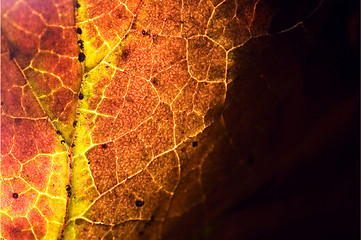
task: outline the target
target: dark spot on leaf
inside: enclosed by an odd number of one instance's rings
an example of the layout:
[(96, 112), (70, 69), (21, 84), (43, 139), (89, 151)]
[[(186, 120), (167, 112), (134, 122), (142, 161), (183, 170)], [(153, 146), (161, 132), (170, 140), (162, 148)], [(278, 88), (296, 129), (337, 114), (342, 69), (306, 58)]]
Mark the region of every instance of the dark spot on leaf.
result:
[(184, 21), (180, 21), (181, 24), (184, 24)]
[(88, 164), (90, 164), (90, 161), (88, 161)]
[(192, 144), (193, 147), (197, 147), (198, 143), (197, 141), (194, 141)]
[(145, 36), (149, 36), (150, 34), (148, 31), (142, 30), (142, 35)]
[(121, 56), (122, 60), (126, 61), (127, 60), (128, 60), (130, 53), (131, 53), (129, 49), (124, 49), (122, 52)]
[(85, 59), (85, 54), (81, 52), (80, 52), (78, 56), (78, 58), (79, 62), (83, 62)]
[(70, 185), (66, 185), (66, 189), (68, 197), (72, 196), (71, 195), (71, 186)]
[(80, 92), (78, 97), (80, 100), (84, 99), (84, 95), (81, 93)]
[(75, 8), (80, 8), (81, 5), (77, 2), (76, 1)]
[(155, 87), (156, 86), (157, 86), (158, 83), (157, 78), (153, 78), (151, 81)]
[(75, 147), (75, 146), (74, 142), (71, 146), (71, 147)]
[(110, 68), (108, 67), (110, 66), (106, 65), (106, 69)]
[(12, 60), (14, 59), (15, 55), (14, 51), (10, 50), (9, 51), (9, 59)]
[(104, 149), (105, 149), (109, 146), (107, 144), (103, 144), (100, 146)]
[(139, 234), (141, 236), (145, 233), (142, 231), (140, 231)]
[(76, 31), (78, 34), (82, 34), (82, 32), (81, 28), (77, 28)]
[(75, 128), (77, 124), (77, 121), (74, 121), (73, 124), (74, 129)]
[(20, 124), (22, 120), (21, 118), (15, 118), (15, 122), (16, 124)]
[(61, 132), (58, 130), (55, 132), (59, 135), (61, 135)]
[(65, 140), (61, 140), (61, 144), (64, 144), (65, 142)]
[(83, 49), (84, 49), (84, 44), (82, 43), (85, 43), (81, 40), (80, 40), (77, 42), (80, 48)]
[(138, 207), (142, 207), (144, 205), (144, 201), (140, 200), (136, 200), (135, 205)]
[(207, 81), (206, 83), (205, 81), (205, 85), (208, 85)]
[(128, 34), (127, 33), (124, 37), (124, 41), (125, 40), (128, 38)]
[(12, 196), (13, 198), (17, 199), (18, 198), (18, 194), (17, 193), (13, 193)]

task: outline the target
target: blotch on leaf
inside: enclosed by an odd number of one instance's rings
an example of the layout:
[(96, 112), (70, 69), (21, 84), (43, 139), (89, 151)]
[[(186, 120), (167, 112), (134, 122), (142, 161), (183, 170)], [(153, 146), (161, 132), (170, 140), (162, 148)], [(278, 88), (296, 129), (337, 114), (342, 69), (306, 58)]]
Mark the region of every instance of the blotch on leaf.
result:
[(197, 147), (198, 143), (197, 141), (194, 141), (192, 144), (193, 147)]
[(81, 28), (77, 28), (76, 31), (78, 34), (82, 34), (82, 32)]
[(85, 43), (81, 40), (80, 40), (77, 42), (80, 48), (83, 49), (84, 49), (84, 44), (82, 43)]
[(12, 196), (15, 200), (16, 199), (18, 198), (18, 193), (13, 193)]
[(83, 62), (85, 59), (85, 54), (81, 52), (80, 52), (78, 56), (78, 58), (79, 62)]
[(142, 207), (144, 205), (144, 201), (140, 200), (136, 200), (136, 202), (135, 203), (137, 207)]
[(71, 186), (70, 185), (66, 185), (66, 189), (68, 197), (72, 196), (71, 195)]
[(150, 33), (148, 31), (142, 30), (142, 34), (143, 36), (147, 36), (148, 35), (149, 37)]
[(15, 118), (15, 122), (16, 124), (20, 124), (22, 120), (21, 118)]
[(130, 50), (128, 49), (124, 49), (122, 52), (121, 56), (122, 60), (126, 61), (129, 57), (130, 53)]
[(80, 99), (78, 100), (83, 100), (84, 98), (84, 96), (81, 92), (78, 97)]

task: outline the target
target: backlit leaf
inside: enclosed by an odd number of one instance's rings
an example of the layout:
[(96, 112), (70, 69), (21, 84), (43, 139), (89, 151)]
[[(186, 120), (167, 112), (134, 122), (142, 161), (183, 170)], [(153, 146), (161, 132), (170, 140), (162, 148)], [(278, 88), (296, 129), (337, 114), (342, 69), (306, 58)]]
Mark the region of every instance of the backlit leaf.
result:
[[(293, 119), (298, 113), (293, 110), (291, 120), (285, 117), (285, 130), (275, 131), (280, 107), (292, 109), (286, 103), (294, 104), (304, 116), (306, 100), (302, 93), (300, 66), (307, 43), (302, 16), (297, 24), (274, 34), (269, 33), (279, 4), (263, 0), (103, 0), (4, 0), (1, 4), (1, 110), (1, 238), (9, 239), (211, 239), (207, 224), (253, 192), (283, 168), (292, 169), (301, 161), (298, 157), (300, 150), (285, 150), (282, 136), (293, 141), (296, 135), (303, 141), (314, 131), (307, 128), (314, 122), (327, 122), (342, 111), (336, 108), (329, 112), (331, 117), (304, 119), (298, 130)], [(349, 123), (355, 107), (345, 99), (345, 126)], [(334, 120), (322, 133), (344, 124)], [(288, 165), (281, 160), (283, 151), (290, 160)], [(321, 146), (327, 141), (316, 134)], [(254, 166), (253, 159), (259, 160), (261, 164)], [(295, 73), (294, 79), (285, 79)], [(305, 146), (312, 150), (313, 144)], [(308, 12), (318, 8), (317, 4)], [(290, 130), (294, 135), (286, 135)]]

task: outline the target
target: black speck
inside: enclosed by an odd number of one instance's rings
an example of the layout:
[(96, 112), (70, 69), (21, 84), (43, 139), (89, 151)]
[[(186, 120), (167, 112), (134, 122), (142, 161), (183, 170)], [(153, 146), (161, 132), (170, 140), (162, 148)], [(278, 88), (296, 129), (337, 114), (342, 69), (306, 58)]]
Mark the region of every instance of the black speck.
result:
[(66, 189), (68, 197), (72, 196), (71, 195), (71, 186), (70, 185), (66, 185)]
[(110, 68), (108, 67), (110, 66), (106, 65), (106, 69)]
[(194, 141), (192, 144), (193, 147), (197, 147), (198, 143), (197, 141)]
[(150, 33), (144, 30), (142, 30), (142, 35), (145, 36), (149, 36), (150, 34)]
[(82, 32), (81, 28), (77, 28), (76, 31), (78, 34), (82, 34)]
[(71, 147), (75, 147), (75, 146), (74, 142), (71, 146)]
[(84, 49), (84, 44), (82, 43), (85, 43), (81, 40), (80, 40), (77, 42), (80, 48), (83, 49)]
[(61, 135), (61, 132), (58, 130), (55, 132), (59, 135)]
[(144, 201), (140, 200), (136, 200), (135, 205), (138, 207), (142, 207), (144, 205)]
[(84, 99), (84, 96), (81, 92), (78, 97), (80, 100)]
[(85, 59), (85, 54), (81, 52), (80, 52), (78, 56), (78, 58), (79, 62), (83, 62)]
[(81, 5), (77, 2), (76, 2), (75, 6), (76, 8), (80, 8)]
[(13, 198), (17, 199), (18, 198), (18, 194), (17, 193), (13, 193), (12, 196)]
[(205, 85), (208, 85), (207, 81), (206, 83), (205, 81)]
[(105, 149), (109, 146), (107, 144), (103, 144), (100, 146), (104, 149)]
[(184, 24), (184, 21), (180, 21), (181, 24)]
[(65, 144), (65, 140), (61, 140), (61, 144)]
[(74, 121), (73, 124), (74, 129), (75, 128), (77, 124), (77, 121)]
[(90, 161), (88, 161), (88, 164), (90, 164)]

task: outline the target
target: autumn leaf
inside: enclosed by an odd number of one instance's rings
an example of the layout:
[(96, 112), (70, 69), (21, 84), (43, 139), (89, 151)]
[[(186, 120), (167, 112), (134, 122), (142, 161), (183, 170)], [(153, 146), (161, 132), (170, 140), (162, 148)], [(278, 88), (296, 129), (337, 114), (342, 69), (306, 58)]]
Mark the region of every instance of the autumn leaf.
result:
[[(273, 118), (281, 105), (289, 100), (302, 110), (303, 104), (295, 100), (297, 95), (303, 99), (297, 85), (300, 81), (297, 77), (289, 82), (281, 80), (295, 72), (300, 60), (299, 50), (307, 45), (301, 24), (277, 31), (279, 35), (269, 33), (278, 6), (270, 1), (256, 0), (184, 0), (164, 1), (142, 0), (121, 1), (67, 0), (6, 0), (1, 3), (2, 28), (1, 45), (1, 237), (5, 239), (197, 239), (211, 238), (207, 228), (209, 219), (217, 218), (227, 209), (256, 190), (265, 182), (283, 169), (294, 168), (300, 161), (297, 150), (285, 151), (292, 160), (288, 165), (280, 160), (265, 171), (266, 164), (254, 167), (253, 159), (270, 159), (267, 153), (277, 157), (282, 151), (282, 140), (270, 151), (267, 145), (275, 123)], [(351, 121), (355, 107), (354, 102), (345, 100), (342, 104), (346, 110), (344, 126)], [(303, 141), (311, 136), (294, 130)], [(320, 5), (313, 4), (300, 21)], [(280, 70), (285, 61), (294, 69)], [(331, 112), (331, 118), (342, 110), (337, 108)], [(338, 120), (328, 127), (343, 126)], [(323, 144), (325, 140), (316, 134), (315, 138)], [(329, 121), (327, 116), (319, 121)], [(275, 69), (267, 67), (271, 62)], [(305, 133), (314, 132), (308, 128)], [(286, 133), (280, 129), (280, 136)], [(306, 145), (311, 150), (313, 145)]]

